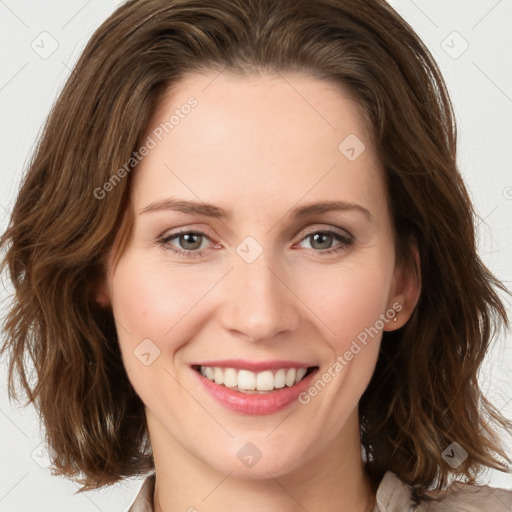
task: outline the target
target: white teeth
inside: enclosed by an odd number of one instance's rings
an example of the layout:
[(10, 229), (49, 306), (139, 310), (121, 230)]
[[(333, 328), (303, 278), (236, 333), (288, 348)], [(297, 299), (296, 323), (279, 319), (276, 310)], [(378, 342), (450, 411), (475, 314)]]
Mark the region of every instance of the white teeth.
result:
[(258, 373), (256, 379), (256, 388), (261, 391), (269, 391), (274, 389), (274, 377), (272, 371), (263, 371), (265, 372)]
[(253, 372), (245, 370), (239, 370), (238, 377), (238, 387), (241, 389), (252, 390), (256, 389), (256, 376)]
[(286, 370), (284, 369), (279, 369), (276, 373), (274, 377), (275, 383), (275, 388), (281, 388), (285, 387), (286, 381), (285, 383), (286, 377)]
[(232, 388), (237, 387), (238, 383), (238, 379), (236, 371), (232, 368), (225, 368), (224, 371), (224, 384), (226, 387), (230, 387)]
[(296, 372), (296, 376), (295, 383), (298, 383), (303, 378), (307, 371), (307, 369), (305, 368), (298, 368)]
[(288, 368), (286, 375), (285, 382), (287, 386), (292, 386), (294, 383), (295, 385), (296, 374), (296, 370), (293, 368), (289, 369)]
[(218, 384), (223, 384), (224, 382), (224, 375), (223, 371), (219, 368), (215, 367), (217, 368), (214, 368), (214, 375), (215, 383)]
[(250, 393), (267, 393), (273, 390), (292, 386), (302, 380), (307, 372), (307, 368), (299, 368), (279, 369), (275, 371), (267, 370), (257, 373), (246, 370), (239, 370), (232, 368), (209, 367), (201, 366), (200, 373), (204, 376), (218, 384), (243, 392)]

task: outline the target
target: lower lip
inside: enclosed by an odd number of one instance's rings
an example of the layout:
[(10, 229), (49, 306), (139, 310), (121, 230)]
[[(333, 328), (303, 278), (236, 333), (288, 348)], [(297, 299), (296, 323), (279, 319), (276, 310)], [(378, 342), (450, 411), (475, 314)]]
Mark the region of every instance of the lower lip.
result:
[(200, 380), (206, 391), (225, 407), (236, 412), (248, 415), (266, 415), (278, 412), (286, 407), (296, 400), (299, 394), (309, 388), (312, 378), (318, 370), (318, 367), (298, 383), (290, 387), (286, 387), (264, 394), (249, 394), (236, 391), (215, 383), (202, 375), (192, 368), (192, 370)]

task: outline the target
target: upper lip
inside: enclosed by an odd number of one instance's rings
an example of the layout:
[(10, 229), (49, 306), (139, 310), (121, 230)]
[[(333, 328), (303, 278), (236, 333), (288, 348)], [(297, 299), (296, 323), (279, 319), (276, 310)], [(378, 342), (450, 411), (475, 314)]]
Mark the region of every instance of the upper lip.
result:
[(248, 370), (254, 372), (259, 372), (267, 370), (286, 368), (308, 368), (317, 365), (297, 361), (283, 360), (259, 361), (253, 361), (238, 359), (231, 359), (233, 360), (201, 361), (203, 362), (194, 363), (190, 366), (200, 366), (211, 367), (230, 368)]

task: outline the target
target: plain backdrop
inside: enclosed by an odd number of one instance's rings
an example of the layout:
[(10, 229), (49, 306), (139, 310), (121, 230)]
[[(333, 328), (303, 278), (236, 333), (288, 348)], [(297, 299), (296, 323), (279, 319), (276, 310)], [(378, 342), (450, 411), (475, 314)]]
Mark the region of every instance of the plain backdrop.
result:
[[(413, 27), (431, 50), (445, 77), (456, 111), (459, 133), (459, 164), (480, 217), (478, 228), (480, 254), (493, 272), (509, 286), (511, 281), (512, 241), (511, 227), (512, 211), (512, 69), (510, 65), (512, 44), (512, 1), (505, 0), (392, 0), (392, 4)], [(4, 229), (22, 176), (43, 122), (86, 42), (95, 30), (121, 2), (110, 0), (0, 0), (0, 139), (1, 149), (0, 172), (0, 230)], [(48, 470), (38, 417), (32, 407), (25, 408), (9, 402), (6, 391), (5, 366), (2, 362), (0, 381), (0, 511), (10, 512), (27, 511), (121, 512), (127, 509), (141, 485), (141, 479), (133, 479), (107, 489), (76, 495), (77, 485), (60, 477), (52, 476)], [(512, 339), (503, 334), (496, 342), (480, 374), (480, 382), (487, 395), (507, 417), (512, 418)], [(487, 470), (480, 482), (512, 489), (512, 475)], [(6, 298), (7, 292), (1, 289), (0, 298)], [(0, 309), (0, 325), (4, 315)]]

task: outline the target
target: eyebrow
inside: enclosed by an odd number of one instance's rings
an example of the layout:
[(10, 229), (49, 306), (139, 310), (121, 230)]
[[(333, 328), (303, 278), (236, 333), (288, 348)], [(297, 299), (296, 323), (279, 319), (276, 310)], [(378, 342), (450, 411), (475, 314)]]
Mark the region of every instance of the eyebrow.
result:
[[(150, 212), (170, 210), (190, 214), (197, 214), (215, 218), (226, 219), (231, 218), (231, 213), (217, 206), (207, 203), (188, 200), (172, 198), (168, 198), (157, 202), (153, 202), (138, 212), (141, 214)], [(289, 213), (292, 217), (303, 218), (310, 216), (332, 211), (358, 211), (365, 215), (371, 222), (375, 221), (369, 210), (358, 204), (350, 202), (333, 200), (307, 204), (294, 209)]]

